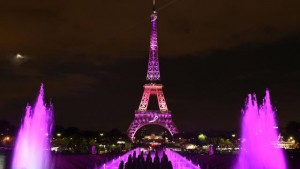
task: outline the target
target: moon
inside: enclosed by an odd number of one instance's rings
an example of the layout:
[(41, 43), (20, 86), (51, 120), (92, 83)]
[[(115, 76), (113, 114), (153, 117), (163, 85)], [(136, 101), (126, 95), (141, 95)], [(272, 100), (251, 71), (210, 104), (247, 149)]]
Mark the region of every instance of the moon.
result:
[(24, 59), (24, 56), (20, 55), (22, 54), (18, 54), (14, 57), (16, 57), (16, 59)]
[(14, 55), (13, 55), (10, 60), (11, 60), (11, 61), (15, 66), (19, 66), (28, 61), (29, 58), (25, 55), (23, 55), (19, 53), (18, 53)]

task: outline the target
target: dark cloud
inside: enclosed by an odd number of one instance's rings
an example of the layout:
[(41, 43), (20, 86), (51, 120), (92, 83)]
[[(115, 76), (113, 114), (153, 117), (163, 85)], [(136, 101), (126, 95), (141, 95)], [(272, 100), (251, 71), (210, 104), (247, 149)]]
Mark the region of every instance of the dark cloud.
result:
[[(0, 13), (0, 117), (18, 123), (28, 102), (33, 103), (41, 83), (45, 83), (46, 99), (54, 101), (56, 123), (68, 126), (77, 126), (84, 129), (109, 129), (115, 127), (125, 130), (129, 125), (141, 98), (146, 71), (150, 29), (149, 16), (151, 8), (151, 1), (134, 0), (130, 1), (44, 1), (11, 1), (1, 2)], [(261, 99), (266, 88), (270, 88), (274, 105), (278, 110), (281, 126), (291, 119), (300, 121), (297, 115), (300, 75), (298, 66), (300, 25), (298, 7), (300, 2), (291, 0), (267, 1), (229, 1), (169, 0), (158, 1), (159, 23), (158, 28), (162, 81), (165, 86), (165, 93), (169, 108), (174, 111), (174, 120), (180, 129), (225, 128), (232, 129), (238, 126), (240, 110), (248, 93), (256, 92)], [(26, 56), (26, 60), (17, 63), (14, 57), (18, 53)]]
[[(298, 49), (299, 40), (294, 38), (267, 45), (247, 44), (228, 50), (220, 50), (210, 54), (206, 54), (202, 57), (195, 56), (169, 57), (162, 57), (161, 62), (162, 81), (165, 86), (165, 94), (169, 108), (173, 111), (174, 120), (181, 130), (192, 130), (205, 128), (222, 129), (233, 129), (238, 127), (241, 110), (248, 93), (256, 93), (260, 101), (263, 97), (266, 88), (270, 88), (273, 104), (278, 111), (278, 119), (281, 126), (291, 120), (296, 120), (300, 121), (297, 110), (300, 82), (299, 76), (298, 57), (300, 53)], [(3, 112), (9, 112), (15, 116), (5, 113), (1, 116), (17, 123), (21, 117), (24, 108), (27, 102), (33, 103), (41, 81), (45, 82), (46, 99), (54, 101), (56, 123), (68, 126), (76, 126), (86, 129), (108, 129), (115, 127), (126, 130), (132, 120), (134, 111), (138, 106), (142, 95), (146, 69), (147, 55), (142, 59), (123, 59), (104, 65), (96, 65), (86, 61), (74, 60), (58, 63), (48, 61), (35, 69), (39, 74), (29, 73), (10, 75), (2, 81), (1, 96), (1, 108)], [(30, 66), (28, 61), (28, 68), (33, 68), (35, 64)]]
[[(21, 52), (36, 56), (43, 55), (51, 56), (63, 54), (67, 56), (72, 56), (77, 54), (113, 56), (118, 58), (126, 56), (140, 57), (140, 53), (148, 50), (149, 25), (149, 17), (151, 2), (135, 0), (129, 1), (96, 1), (92, 0), (87, 2), (76, 1), (43, 1), (9, 2), (11, 1), (2, 2), (0, 20), (1, 25), (0, 32), (1, 39), (0, 50), (2, 54), (9, 52)], [(243, 2), (236, 0), (228, 2), (220, 0), (216, 1), (202, 1), (194, 0), (186, 1), (178, 0), (165, 7), (172, 0), (163, 0), (158, 2), (159, 14), (159, 33), (161, 53), (164, 56), (184, 55), (217, 49), (224, 49), (233, 47), (243, 43), (268, 42), (280, 39), (298, 32), (300, 27), (298, 7), (300, 2), (292, 0), (280, 0), (275, 2), (267, 0), (259, 1), (248, 0)]]

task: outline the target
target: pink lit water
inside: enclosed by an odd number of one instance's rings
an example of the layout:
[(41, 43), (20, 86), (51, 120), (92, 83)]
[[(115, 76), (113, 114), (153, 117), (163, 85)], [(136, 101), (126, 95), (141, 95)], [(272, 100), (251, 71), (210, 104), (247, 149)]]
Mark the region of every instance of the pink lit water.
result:
[(276, 120), (275, 116), (275, 112), (271, 104), (269, 91), (266, 91), (266, 95), (263, 101), (262, 105), (259, 106), (256, 99), (256, 96), (249, 94), (247, 102), (245, 108), (242, 112), (243, 112), (242, 126), (241, 149), (239, 155), (238, 160), (236, 164), (235, 169), (286, 169), (285, 158), (282, 150), (276, 147), (278, 140), (278, 134)]
[[(193, 163), (172, 150), (166, 149), (166, 151), (165, 152), (168, 157), (169, 161), (173, 162), (172, 163), (173, 169), (200, 169), (200, 167), (193, 164)], [(129, 154), (130, 155), (132, 155), (132, 157), (135, 150), (137, 155), (141, 153), (140, 147), (135, 149), (130, 151), (125, 154), (124, 155), (117, 158), (108, 162), (99, 168), (102, 169), (118, 169), (121, 162), (122, 161), (124, 161), (124, 165), (127, 162)], [(155, 155), (154, 153), (150, 155), (153, 161)], [(160, 152), (159, 155), (160, 158), (162, 158), (162, 152)], [(146, 157), (146, 154), (145, 155)]]
[(168, 157), (168, 158), (172, 163), (173, 169), (201, 169), (200, 166), (198, 166), (194, 164), (190, 161), (186, 159), (186, 158), (175, 152), (171, 150), (167, 149), (166, 150), (165, 152)]
[(16, 142), (13, 156), (12, 165), (12, 169), (49, 169), (51, 165), (50, 146), (50, 141), (52, 122), (53, 124), (52, 106), (46, 107), (44, 100), (44, 94), (43, 85), (41, 85), (40, 91), (34, 108), (28, 105), (26, 108), (26, 113), (19, 131)]
[(127, 161), (130, 154), (132, 157), (135, 150), (136, 152), (136, 154), (140, 154), (140, 148), (135, 148), (137, 149), (134, 149), (121, 156), (106, 163), (99, 168), (100, 169), (118, 169), (121, 162), (122, 161), (124, 161), (124, 165)]

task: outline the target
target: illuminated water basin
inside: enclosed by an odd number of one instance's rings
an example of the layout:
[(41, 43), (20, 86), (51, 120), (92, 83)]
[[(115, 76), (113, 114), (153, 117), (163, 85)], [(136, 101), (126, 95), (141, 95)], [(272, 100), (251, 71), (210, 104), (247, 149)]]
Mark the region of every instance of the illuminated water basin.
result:
[[(200, 167), (195, 165), (184, 157), (177, 153), (172, 151), (172, 150), (167, 149), (166, 148), (165, 153), (168, 157), (168, 158), (172, 163), (173, 169), (200, 169)], [(122, 160), (125, 164), (127, 162), (129, 154), (133, 156), (135, 150), (136, 152), (136, 154), (140, 154), (141, 150), (140, 148), (135, 148), (137, 149), (132, 150), (121, 156), (115, 159), (110, 161), (99, 168), (100, 169), (118, 169), (121, 162)], [(160, 160), (162, 157), (162, 152), (160, 152), (158, 153)], [(154, 153), (152, 153), (151, 155), (152, 161), (154, 158)], [(143, 158), (145, 159), (146, 153)]]

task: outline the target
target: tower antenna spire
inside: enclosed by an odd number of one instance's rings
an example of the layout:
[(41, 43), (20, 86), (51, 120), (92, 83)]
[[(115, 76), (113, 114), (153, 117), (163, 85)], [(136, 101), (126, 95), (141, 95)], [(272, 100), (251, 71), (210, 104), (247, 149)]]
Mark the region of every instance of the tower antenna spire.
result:
[(160, 81), (160, 72), (159, 68), (158, 51), (157, 32), (157, 13), (155, 10), (155, 0), (153, 0), (153, 11), (150, 17), (151, 19), (151, 27), (150, 44), (149, 59), (148, 64), (148, 68), (146, 80), (148, 81), (155, 82)]

